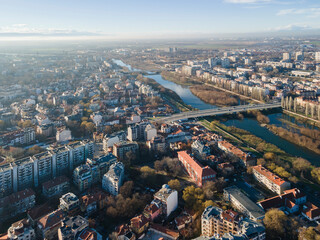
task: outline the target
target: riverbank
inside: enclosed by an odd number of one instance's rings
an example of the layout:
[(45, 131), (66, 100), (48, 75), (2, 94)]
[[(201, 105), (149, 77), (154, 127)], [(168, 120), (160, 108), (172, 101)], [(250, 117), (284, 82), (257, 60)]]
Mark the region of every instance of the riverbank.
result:
[[(301, 147), (307, 148), (308, 149), (318, 154), (320, 154), (320, 132), (316, 130), (312, 130), (299, 127), (295, 126), (293, 127), (298, 130), (296, 132), (290, 131), (281, 127), (278, 127), (274, 125), (267, 125), (268, 129), (275, 134), (284, 139)], [(308, 134), (309, 136), (306, 135)]]
[(194, 95), (199, 98), (206, 103), (219, 106), (234, 106), (239, 104), (239, 98), (227, 93), (207, 86), (199, 85), (194, 85), (189, 88), (193, 95)]
[(155, 81), (154, 79), (142, 76), (141, 74), (140, 76), (136, 78), (141, 81), (150, 86), (161, 94), (170, 104), (174, 106), (181, 111), (187, 111), (194, 110), (194, 108), (192, 106), (185, 104), (183, 100), (181, 99), (177, 93), (170, 89), (164, 87), (160, 84)]
[(197, 84), (201, 83), (200, 82), (195, 80), (194, 78), (174, 72), (164, 71), (163, 72), (162, 70), (161, 75), (164, 79), (175, 83), (181, 85), (187, 86), (191, 86)]

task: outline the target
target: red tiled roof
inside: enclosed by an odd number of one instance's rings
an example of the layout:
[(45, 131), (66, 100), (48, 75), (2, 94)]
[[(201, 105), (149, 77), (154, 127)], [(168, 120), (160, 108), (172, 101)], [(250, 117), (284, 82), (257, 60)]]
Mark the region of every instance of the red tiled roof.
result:
[(27, 188), (27, 189), (14, 193), (6, 197), (0, 199), (0, 207), (4, 207), (13, 203), (15, 203), (32, 196), (33, 195), (35, 195), (35, 193), (31, 188)]
[(307, 215), (310, 219), (313, 219), (320, 216), (320, 209), (316, 206), (313, 204), (309, 202), (304, 205), (307, 207), (307, 208), (303, 210), (303, 213)]
[(135, 227), (135, 228), (139, 229), (148, 223), (148, 219), (143, 215), (142, 214), (138, 216), (133, 218), (130, 220), (131, 224), (131, 227)]
[(168, 235), (174, 238), (174, 239), (178, 239), (180, 234), (178, 233), (180, 232), (175, 231), (158, 224), (152, 223), (150, 228), (154, 229), (158, 231)]
[(80, 240), (96, 240), (97, 238), (97, 234), (93, 229), (87, 228), (83, 230), (80, 234), (77, 239)]
[(286, 181), (281, 178), (278, 176), (274, 174), (267, 169), (265, 168), (261, 165), (257, 165), (252, 168), (267, 178), (274, 183), (280, 186), (286, 182)]
[(50, 228), (60, 223), (64, 218), (64, 214), (62, 210), (60, 209), (59, 209), (55, 211), (50, 213), (43, 217), (38, 221), (41, 225), (43, 229)]
[(300, 190), (295, 188), (295, 189), (286, 190), (284, 194), (260, 201), (259, 203), (265, 211), (266, 210), (272, 208), (279, 208), (283, 206), (290, 208), (294, 207), (296, 199), (300, 198), (305, 196), (305, 194), (300, 191)]
[(32, 220), (36, 220), (44, 216), (53, 211), (54, 211), (54, 209), (49, 203), (45, 203), (45, 204), (40, 205), (33, 208), (28, 211), (28, 214)]
[(233, 222), (239, 220), (239, 214), (236, 212), (231, 210), (227, 210), (223, 212), (222, 211), (222, 215), (223, 219), (227, 220), (229, 222)]
[(216, 175), (216, 172), (208, 166), (204, 167), (197, 161), (190, 156), (186, 151), (179, 151), (178, 153), (178, 157), (184, 159), (197, 174), (200, 180), (203, 177), (212, 175)]

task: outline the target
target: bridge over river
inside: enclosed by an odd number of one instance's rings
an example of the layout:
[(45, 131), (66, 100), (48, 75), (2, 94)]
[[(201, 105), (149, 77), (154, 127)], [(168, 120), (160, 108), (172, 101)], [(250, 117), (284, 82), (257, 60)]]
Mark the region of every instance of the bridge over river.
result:
[(230, 107), (226, 107), (210, 109), (201, 110), (184, 112), (161, 118), (154, 120), (157, 122), (165, 122), (169, 123), (169, 122), (192, 118), (211, 116), (217, 115), (230, 114), (248, 111), (249, 110), (260, 110), (276, 108), (282, 107), (280, 102), (278, 103), (256, 104), (245, 105), (241, 105)]

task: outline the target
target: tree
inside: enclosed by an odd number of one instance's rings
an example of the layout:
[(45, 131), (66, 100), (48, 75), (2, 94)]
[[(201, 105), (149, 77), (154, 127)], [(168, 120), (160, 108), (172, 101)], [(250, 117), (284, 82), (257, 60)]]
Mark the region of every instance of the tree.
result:
[(275, 154), (271, 152), (268, 152), (264, 154), (264, 159), (268, 161), (270, 161), (275, 160), (276, 156)]
[(123, 184), (124, 185), (120, 187), (120, 194), (125, 198), (131, 197), (133, 193), (133, 188), (134, 184), (133, 181), (127, 181)]
[(177, 179), (172, 179), (174, 180), (170, 180), (168, 183), (168, 184), (170, 187), (170, 188), (175, 190), (179, 192), (181, 189), (181, 185), (179, 180)]
[(314, 180), (319, 183), (320, 183), (320, 167), (316, 168), (315, 168), (311, 171), (311, 175)]
[(199, 212), (203, 210), (203, 202), (205, 197), (202, 189), (200, 188), (196, 188), (193, 186), (187, 186), (183, 191), (183, 195), (182, 197), (185, 202), (185, 205), (187, 209), (191, 209), (195, 211), (199, 211)]
[(257, 165), (260, 165), (265, 166), (266, 162), (265, 159), (261, 158), (258, 158), (257, 161)]
[(104, 132), (107, 134), (111, 134), (113, 131), (112, 132), (112, 127), (110, 126), (105, 126)]
[(294, 104), (293, 108), (294, 112), (297, 112), (297, 98), (294, 99)]
[(295, 223), (290, 221), (290, 220), (286, 214), (282, 211), (278, 209), (270, 209), (265, 215), (265, 217), (263, 221), (265, 225), (266, 229), (267, 239), (279, 239), (279, 237), (282, 239), (292, 239), (292, 235), (294, 235), (294, 228), (292, 228)]
[(309, 227), (307, 228), (303, 227), (299, 229), (299, 240), (320, 240), (320, 236), (315, 230), (313, 227)]
[(305, 172), (309, 170), (311, 166), (311, 163), (308, 161), (302, 158), (297, 158), (293, 163), (293, 168), (301, 173)]
[(28, 149), (28, 151), (27, 151), (29, 155), (34, 155), (42, 152), (43, 150), (44, 152), (44, 149), (37, 145), (34, 146)]

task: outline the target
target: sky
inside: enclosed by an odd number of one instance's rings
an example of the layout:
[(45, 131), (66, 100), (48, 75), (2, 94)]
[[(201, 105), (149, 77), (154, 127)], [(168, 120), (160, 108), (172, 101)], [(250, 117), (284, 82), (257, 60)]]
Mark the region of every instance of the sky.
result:
[(320, 0), (0, 0), (0, 39), (52, 38), (69, 37), (108, 38), (112, 39), (123, 38), (154, 38), (158, 37), (191, 36), (222, 33), (242, 33), (284, 31), (301, 31), (307, 29), (320, 29)]

